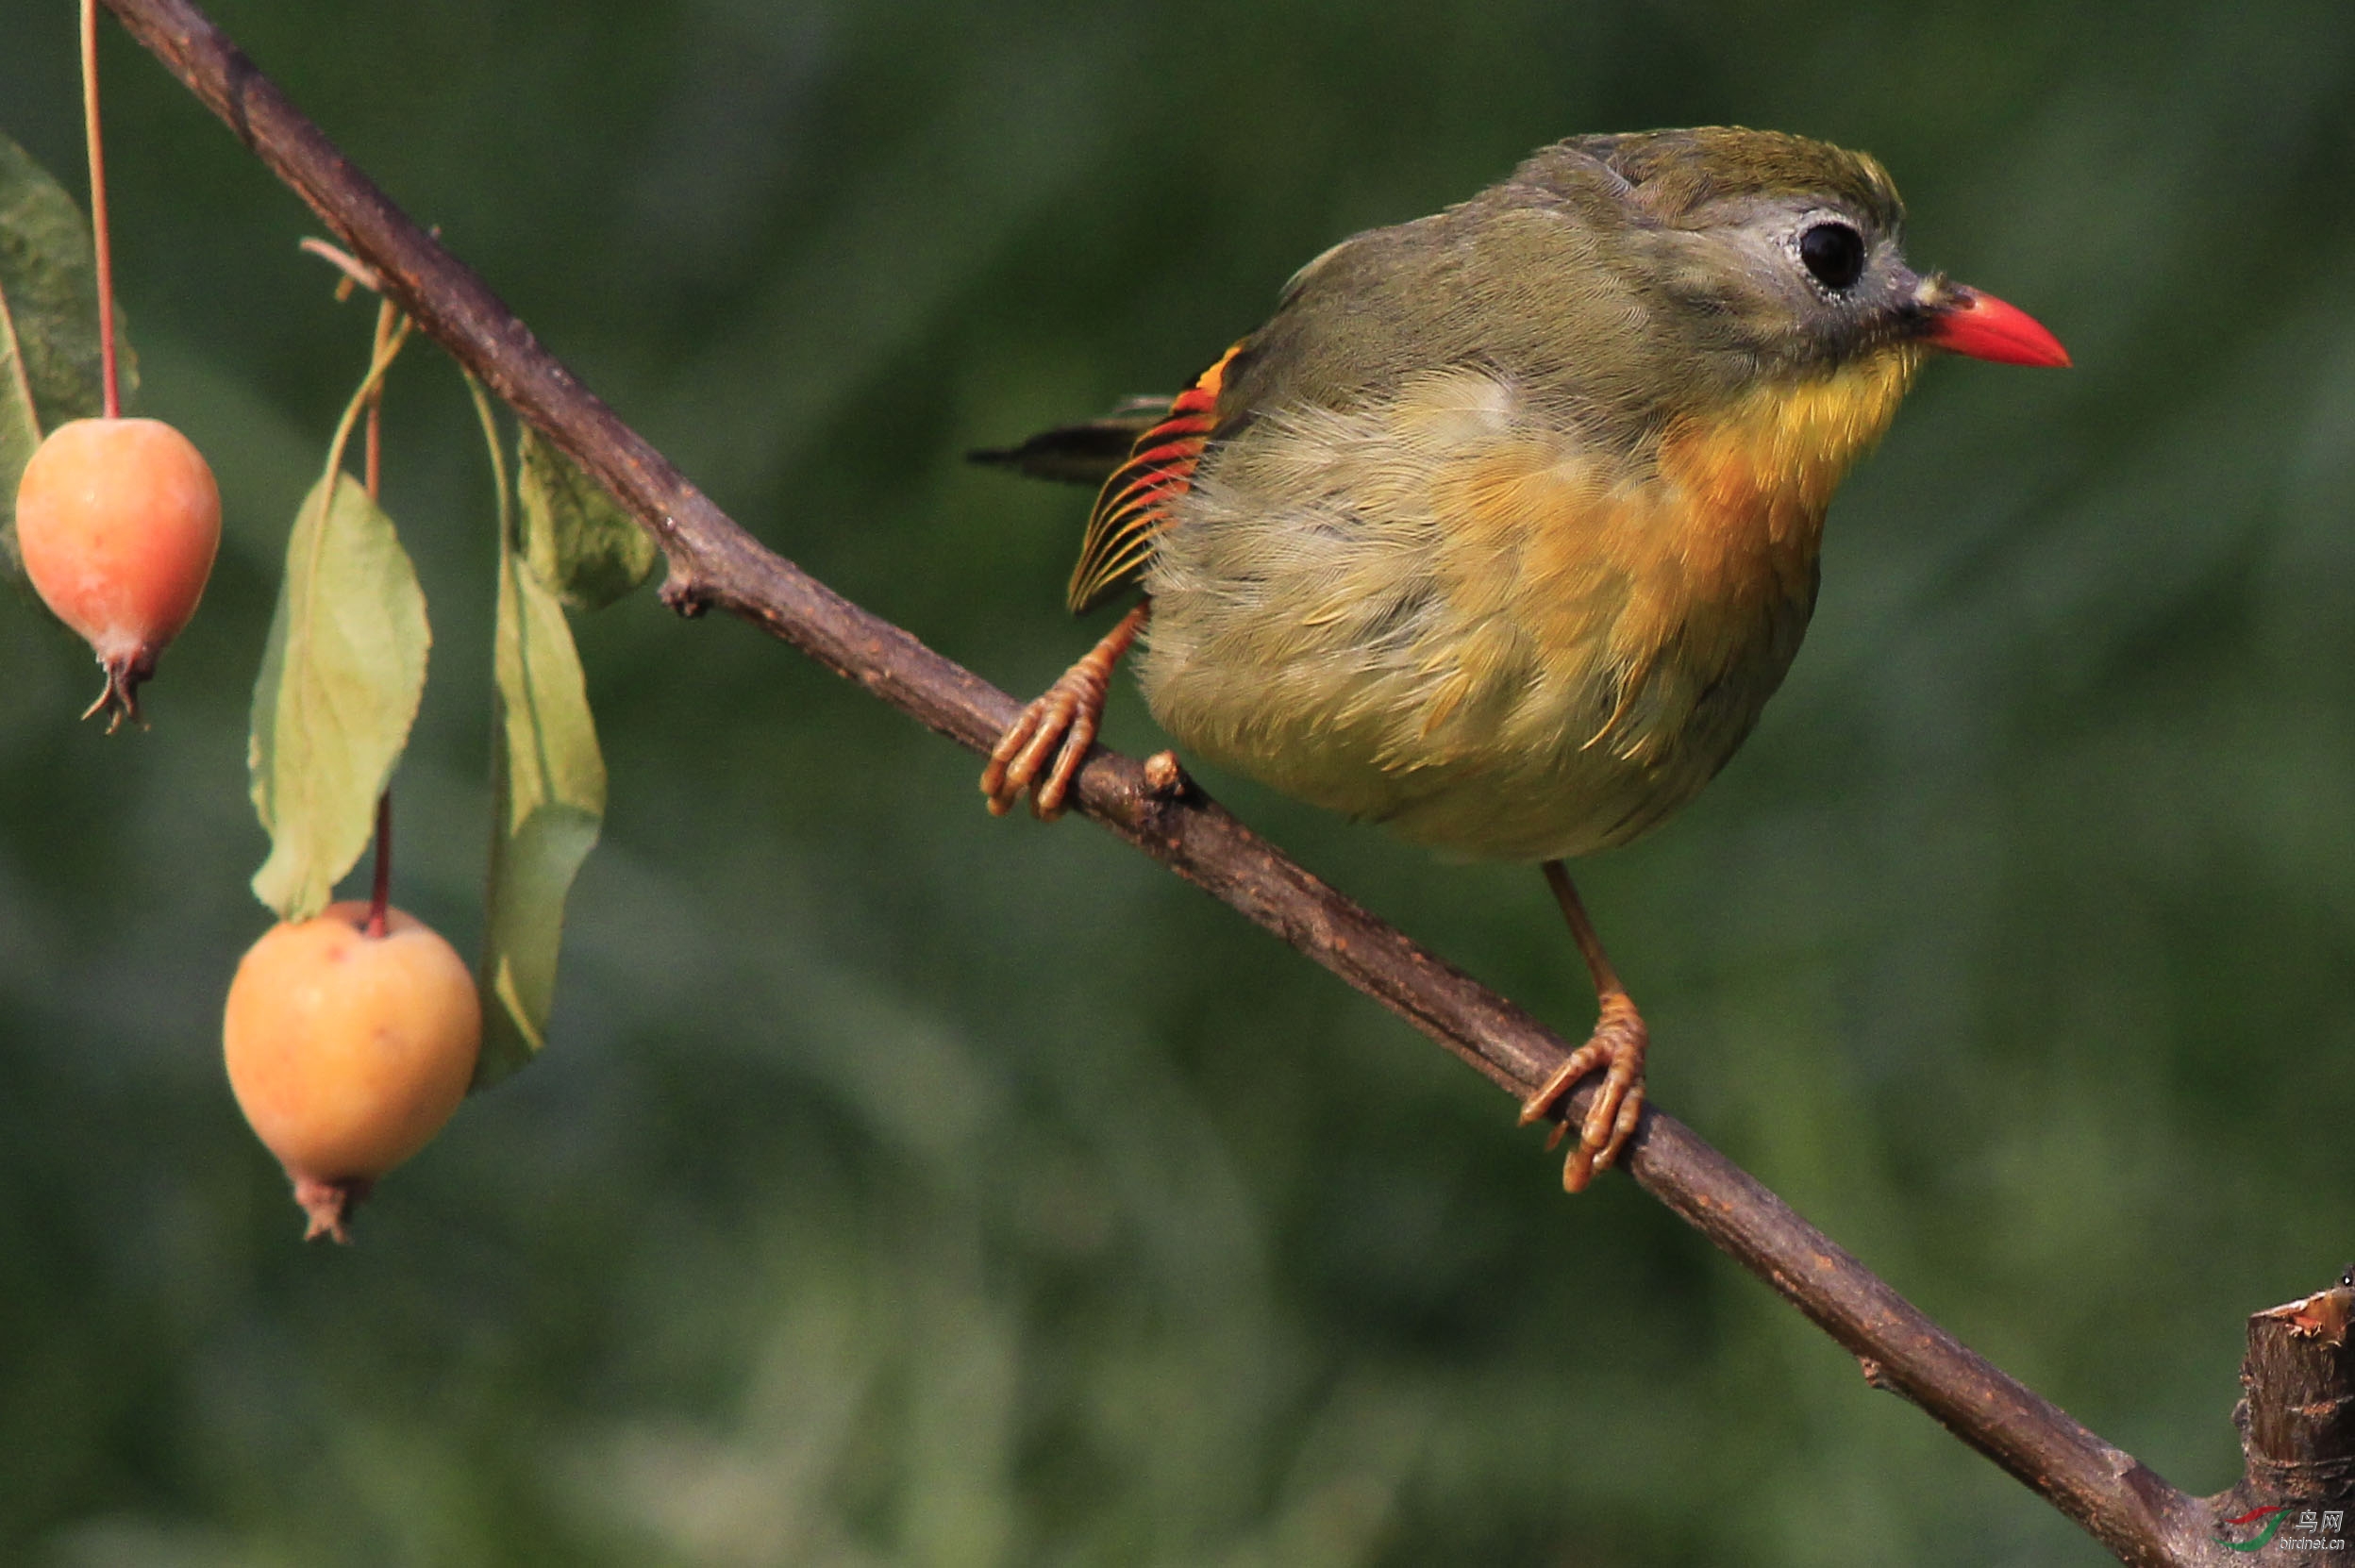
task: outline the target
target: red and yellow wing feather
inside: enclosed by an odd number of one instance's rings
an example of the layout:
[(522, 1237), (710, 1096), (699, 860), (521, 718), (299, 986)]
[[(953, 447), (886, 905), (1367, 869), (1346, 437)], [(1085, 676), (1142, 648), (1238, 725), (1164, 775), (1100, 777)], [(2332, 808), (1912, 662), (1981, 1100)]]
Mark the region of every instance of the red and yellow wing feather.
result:
[(1105, 482), (1091, 511), (1080, 556), (1070, 580), (1066, 597), (1073, 613), (1083, 613), (1140, 575), (1151, 560), (1156, 538), (1170, 525), (1170, 507), (1190, 486), (1194, 471), (1217, 422), (1216, 407), (1228, 367), (1242, 345), (1238, 342), (1173, 402), (1166, 416), (1138, 438), (1128, 458)]

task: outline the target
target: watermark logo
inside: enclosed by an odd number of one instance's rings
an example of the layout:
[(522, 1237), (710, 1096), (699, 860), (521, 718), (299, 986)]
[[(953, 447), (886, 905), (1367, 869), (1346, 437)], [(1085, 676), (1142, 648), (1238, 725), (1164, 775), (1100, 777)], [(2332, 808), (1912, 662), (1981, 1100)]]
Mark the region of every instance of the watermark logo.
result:
[(2289, 1510), (2288, 1504), (2254, 1510), (2247, 1513), (2223, 1522), (2226, 1526), (2234, 1528), (2245, 1527), (2263, 1521), (2262, 1532), (2247, 1541), (2236, 1541), (2221, 1533), (2213, 1537), (2217, 1542), (2234, 1551), (2254, 1553), (2271, 1543)]
[[(2344, 1552), (2349, 1548), (2342, 1533), (2346, 1521), (2346, 1510), (2304, 1509), (2291, 1519), (2292, 1504), (2257, 1509), (2221, 1523), (2234, 1532), (2261, 1526), (2256, 1535), (2238, 1541), (2220, 1531), (2213, 1539), (2231, 1551), (2253, 1554), (2277, 1542), (2287, 1550)], [(2294, 1533), (2288, 1536), (2279, 1536), (2286, 1523)]]

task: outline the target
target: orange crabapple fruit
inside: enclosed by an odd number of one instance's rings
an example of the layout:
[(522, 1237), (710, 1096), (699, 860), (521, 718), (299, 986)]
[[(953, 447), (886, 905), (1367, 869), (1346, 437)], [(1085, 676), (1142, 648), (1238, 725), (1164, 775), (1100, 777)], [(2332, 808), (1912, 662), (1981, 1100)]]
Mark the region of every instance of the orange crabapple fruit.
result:
[(217, 551), (222, 504), (212, 473), (192, 443), (166, 423), (145, 418), (92, 418), (62, 423), (44, 439), (22, 473), (16, 495), (16, 531), (26, 575), (48, 608), (92, 645), (106, 674), (106, 688), (83, 717), (107, 709), (109, 733), (125, 718), (138, 719), (137, 688), (152, 676), (162, 648), (185, 626), (198, 604)]
[(228, 1078), (242, 1110), (262, 1143), (284, 1164), (309, 1221), (306, 1241), (326, 1234), (345, 1242), (345, 1220), (376, 1180), (420, 1150), (443, 1126), (466, 1093), (475, 1069), (482, 1027), (479, 1000), (470, 969), (444, 939), (406, 912), (387, 909), (384, 935), (368, 935), (370, 905), (356, 901), (334, 904), (311, 920), (276, 925), (245, 953), (229, 990), (223, 1027)]

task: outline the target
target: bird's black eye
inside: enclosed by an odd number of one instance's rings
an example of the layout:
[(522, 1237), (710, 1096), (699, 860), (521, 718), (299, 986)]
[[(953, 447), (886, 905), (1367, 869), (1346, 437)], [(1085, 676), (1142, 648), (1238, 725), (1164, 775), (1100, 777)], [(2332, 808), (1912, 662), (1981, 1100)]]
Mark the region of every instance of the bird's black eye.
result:
[(1828, 222), (1812, 225), (1798, 238), (1798, 257), (1815, 280), (1829, 290), (1842, 291), (1855, 284), (1863, 270), (1865, 252), (1862, 239), (1856, 229), (1845, 223)]

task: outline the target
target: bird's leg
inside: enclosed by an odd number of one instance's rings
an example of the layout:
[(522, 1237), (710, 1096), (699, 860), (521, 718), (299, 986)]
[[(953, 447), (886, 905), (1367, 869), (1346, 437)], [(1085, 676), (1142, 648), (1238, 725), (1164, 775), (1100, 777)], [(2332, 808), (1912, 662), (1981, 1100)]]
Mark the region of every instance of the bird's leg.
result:
[[(1598, 1019), (1591, 1035), (1522, 1106), (1522, 1126), (1545, 1117), (1578, 1080), (1599, 1068), (1608, 1068), (1604, 1081), (1589, 1107), (1578, 1143), (1565, 1161), (1564, 1189), (1575, 1193), (1584, 1188), (1596, 1171), (1612, 1164), (1638, 1124), (1644, 1102), (1644, 1060), (1648, 1040), (1646, 1026), (1612, 968), (1562, 860), (1545, 860), (1542, 869), (1591, 973), (1598, 999)], [(1566, 1130), (1566, 1123), (1556, 1126), (1547, 1146), (1556, 1147)]]
[[(1107, 697), (1111, 670), (1143, 628), (1150, 610), (1150, 600), (1139, 604), (1105, 637), (1039, 697), (1031, 702), (1000, 738), (981, 776), (980, 788), (994, 815), (1008, 814), (1024, 789), (1033, 784), (1032, 810), (1039, 819), (1050, 822), (1061, 815), (1068, 788), (1093, 743)], [(1040, 776), (1051, 756), (1052, 767)]]

